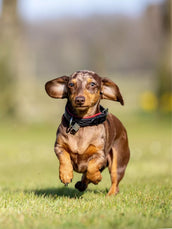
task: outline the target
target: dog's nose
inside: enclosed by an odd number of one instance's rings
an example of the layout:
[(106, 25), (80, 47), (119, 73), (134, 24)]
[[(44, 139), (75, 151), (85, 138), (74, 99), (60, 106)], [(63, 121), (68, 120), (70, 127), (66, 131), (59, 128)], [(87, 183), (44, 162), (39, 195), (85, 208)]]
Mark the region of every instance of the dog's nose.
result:
[(85, 97), (83, 96), (77, 96), (75, 99), (75, 103), (78, 105), (83, 105), (85, 101)]

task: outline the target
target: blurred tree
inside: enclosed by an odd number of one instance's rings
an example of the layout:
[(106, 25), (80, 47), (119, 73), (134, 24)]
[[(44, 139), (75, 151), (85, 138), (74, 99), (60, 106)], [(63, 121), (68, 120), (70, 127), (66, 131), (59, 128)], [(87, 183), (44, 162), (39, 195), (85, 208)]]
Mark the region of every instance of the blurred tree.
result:
[(15, 114), (15, 105), (14, 107), (15, 102), (13, 98), (13, 95), (12, 91), (15, 91), (15, 85), (14, 80), (12, 76), (12, 74), (10, 70), (7, 65), (7, 61), (4, 59), (0, 58), (0, 94), (1, 92), (0, 101), (0, 110), (1, 108), (0, 116), (14, 116)]
[(4, 0), (2, 3), (2, 12), (0, 24), (1, 35), (0, 36), (0, 51), (1, 49), (0, 56), (0, 89), (1, 93), (0, 102), (1, 116), (5, 116), (9, 115), (11, 116), (16, 114), (14, 98), (14, 94), (12, 93), (16, 90), (15, 86), (15, 82), (14, 78), (15, 72), (12, 71), (12, 67), (13, 66), (9, 65), (11, 57), (11, 46), (12, 44), (10, 40), (11, 40), (11, 35), (13, 34), (12, 29), (17, 23), (18, 22), (16, 8), (17, 10), (17, 1), (15, 0), (12, 1), (8, 0)]
[(23, 23), (20, 18), (18, 12), (18, 0), (2, 0), (2, 12), (0, 26), (1, 31), (0, 42), (0, 50), (1, 48), (0, 57), (0, 83), (3, 88), (1, 92), (4, 96), (1, 96), (1, 101), (0, 105), (3, 104), (2, 108), (4, 112), (4, 116), (11, 115), (20, 118), (26, 117), (26, 114), (29, 114), (30, 108), (29, 99), (33, 94), (33, 85), (31, 82), (34, 75), (32, 71), (33, 69), (28, 55), (29, 53), (25, 39), (24, 28)]

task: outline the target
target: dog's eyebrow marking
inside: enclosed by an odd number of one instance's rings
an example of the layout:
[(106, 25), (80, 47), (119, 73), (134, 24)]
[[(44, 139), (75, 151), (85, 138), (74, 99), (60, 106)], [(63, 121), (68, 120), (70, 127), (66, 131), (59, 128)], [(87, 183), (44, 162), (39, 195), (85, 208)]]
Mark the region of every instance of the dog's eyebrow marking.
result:
[(95, 82), (97, 81), (93, 78), (88, 78), (87, 81), (88, 83)]
[(71, 83), (76, 83), (78, 81), (76, 79), (72, 78), (69, 82), (69, 83), (73, 82)]

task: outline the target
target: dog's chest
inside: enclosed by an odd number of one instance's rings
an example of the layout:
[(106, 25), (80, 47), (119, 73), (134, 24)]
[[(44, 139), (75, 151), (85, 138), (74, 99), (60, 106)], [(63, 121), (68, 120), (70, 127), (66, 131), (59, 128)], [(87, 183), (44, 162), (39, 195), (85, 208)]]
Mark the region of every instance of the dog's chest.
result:
[(79, 129), (77, 133), (73, 135), (69, 133), (66, 135), (64, 139), (65, 143), (70, 150), (70, 153), (73, 154), (84, 155), (84, 154), (90, 155), (99, 151), (104, 149), (105, 136), (105, 132), (104, 125), (100, 124), (102, 125), (96, 126), (90, 126), (82, 128)]

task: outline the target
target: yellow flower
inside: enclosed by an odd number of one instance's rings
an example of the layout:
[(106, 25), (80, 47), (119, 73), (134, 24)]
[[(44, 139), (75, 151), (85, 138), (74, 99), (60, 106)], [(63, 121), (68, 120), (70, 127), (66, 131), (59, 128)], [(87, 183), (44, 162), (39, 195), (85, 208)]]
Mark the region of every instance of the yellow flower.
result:
[(143, 110), (148, 111), (154, 111), (156, 110), (158, 106), (158, 102), (157, 98), (154, 93), (150, 91), (147, 91), (142, 94), (141, 95), (141, 106)]

